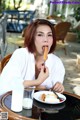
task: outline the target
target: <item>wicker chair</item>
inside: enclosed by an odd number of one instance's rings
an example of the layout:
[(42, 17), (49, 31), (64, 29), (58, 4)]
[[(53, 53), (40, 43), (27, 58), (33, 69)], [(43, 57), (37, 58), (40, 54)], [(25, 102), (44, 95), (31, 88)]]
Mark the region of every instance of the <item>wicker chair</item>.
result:
[(55, 30), (56, 34), (56, 37), (57, 41), (62, 41), (63, 44), (65, 39), (65, 38), (67, 34), (67, 33), (69, 30), (71, 26), (71, 23), (69, 22), (59, 22), (58, 24), (54, 25)]
[(69, 30), (71, 26), (71, 23), (69, 22), (61, 22), (55, 25), (54, 26), (56, 35), (57, 45), (56, 49), (61, 49), (61, 47), (64, 51), (66, 55), (67, 53), (66, 48), (66, 44), (65, 40), (67, 33)]
[(7, 55), (1, 60), (0, 65), (0, 71), (1, 73), (3, 69), (8, 62), (11, 57), (12, 54), (9, 54)]

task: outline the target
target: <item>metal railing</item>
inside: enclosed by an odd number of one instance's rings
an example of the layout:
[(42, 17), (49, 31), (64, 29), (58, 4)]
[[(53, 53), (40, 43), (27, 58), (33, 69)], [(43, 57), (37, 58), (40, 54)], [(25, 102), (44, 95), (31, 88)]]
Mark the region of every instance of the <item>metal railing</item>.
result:
[(6, 34), (7, 20), (7, 15), (6, 14), (4, 15), (0, 18), (0, 59), (2, 59), (5, 55), (7, 48)]
[(3, 16), (5, 13), (8, 17), (7, 24), (7, 31), (10, 32), (20, 32), (21, 33), (24, 28), (31, 22), (32, 22), (36, 12), (36, 10), (31, 11), (33, 10), (6, 10), (4, 11), (3, 12)]

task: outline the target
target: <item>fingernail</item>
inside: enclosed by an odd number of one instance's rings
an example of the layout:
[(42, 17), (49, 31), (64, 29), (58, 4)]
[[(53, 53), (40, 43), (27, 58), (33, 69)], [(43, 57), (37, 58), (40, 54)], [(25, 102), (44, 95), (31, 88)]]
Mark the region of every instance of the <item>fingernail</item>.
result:
[(44, 66), (44, 63), (42, 63), (42, 66)]
[(46, 72), (46, 68), (44, 68), (44, 72)]

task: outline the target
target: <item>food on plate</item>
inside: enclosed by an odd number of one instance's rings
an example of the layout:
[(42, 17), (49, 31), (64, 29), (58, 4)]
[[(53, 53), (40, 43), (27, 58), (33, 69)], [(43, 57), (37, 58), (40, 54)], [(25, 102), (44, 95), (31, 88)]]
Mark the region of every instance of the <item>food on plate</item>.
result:
[(45, 101), (46, 95), (44, 94), (41, 95), (41, 100), (44, 101)]
[(44, 53), (43, 58), (45, 62), (47, 59), (48, 51), (48, 47), (46, 45), (44, 48)]
[(48, 103), (59, 103), (60, 101), (54, 93), (44, 94), (45, 93), (41, 94), (41, 100)]

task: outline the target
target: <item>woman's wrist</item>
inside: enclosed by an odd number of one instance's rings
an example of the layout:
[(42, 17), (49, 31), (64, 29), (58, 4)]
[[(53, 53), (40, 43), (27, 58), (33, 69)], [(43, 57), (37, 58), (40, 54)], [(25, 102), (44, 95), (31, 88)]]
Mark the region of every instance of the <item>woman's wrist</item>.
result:
[(40, 80), (38, 79), (34, 79), (36, 80), (24, 80), (23, 84), (25, 88), (26, 87), (33, 86), (37, 86), (41, 84)]
[(36, 79), (37, 83), (35, 84), (39, 85), (43, 83), (44, 81), (44, 79), (39, 78), (41, 79), (38, 78)]
[(39, 86), (40, 84), (40, 80), (37, 78), (35, 81), (35, 86)]

